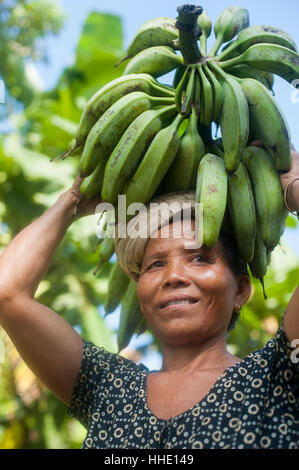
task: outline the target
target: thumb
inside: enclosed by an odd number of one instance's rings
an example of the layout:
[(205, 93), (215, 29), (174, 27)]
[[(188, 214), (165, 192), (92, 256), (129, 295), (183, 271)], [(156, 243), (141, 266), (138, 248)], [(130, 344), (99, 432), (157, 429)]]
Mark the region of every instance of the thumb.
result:
[(83, 180), (84, 180), (84, 178), (80, 176), (77, 176), (77, 177), (74, 182), (71, 188), (79, 191), (81, 185)]

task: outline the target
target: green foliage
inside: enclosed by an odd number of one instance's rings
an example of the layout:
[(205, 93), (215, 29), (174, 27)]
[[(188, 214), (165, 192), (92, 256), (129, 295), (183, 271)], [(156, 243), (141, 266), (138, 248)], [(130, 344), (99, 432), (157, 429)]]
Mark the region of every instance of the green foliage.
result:
[[(121, 74), (121, 68), (115, 70), (114, 65), (123, 53), (121, 21), (117, 17), (92, 13), (87, 20), (78, 44), (74, 66), (63, 72), (58, 84), (51, 93), (37, 93), (25, 84), (20, 94), (9, 88), (12, 94), (25, 104), (24, 109), (9, 116), (15, 130), (0, 139), (0, 253), (15, 235), (52, 205), (60, 194), (71, 186), (77, 174), (78, 157), (70, 157), (64, 161), (50, 162), (50, 158), (56, 156), (65, 150), (74, 137), (84, 104), (94, 91)], [(77, 221), (71, 226), (56, 251), (45, 279), (41, 283), (36, 294), (37, 300), (53, 309), (62, 316), (86, 338), (112, 351), (116, 351), (116, 340), (98, 312), (98, 307), (104, 303), (107, 286), (107, 278), (112, 264), (106, 263), (96, 277), (92, 274), (98, 264), (99, 252), (97, 245), (96, 228), (97, 216), (93, 215)], [(18, 356), (5, 332), (0, 329), (0, 339), (5, 345), (6, 356), (4, 364), (0, 364), (0, 448), (76, 448), (81, 446), (85, 433), (81, 425), (66, 414), (66, 407), (57, 398), (38, 382)], [(57, 13), (55, 4), (47, 10), (44, 5), (52, 2), (10, 2), (11, 10), (0, 16), (4, 29), (16, 35), (13, 40), (21, 39), (33, 58), (37, 52), (35, 40), (45, 35), (47, 31), (58, 30), (58, 23), (53, 20)], [(14, 58), (19, 70), (24, 70), (24, 59), (28, 56), (15, 54)], [(13, 28), (20, 11), (25, 12), (18, 31)], [(0, 73), (10, 77), (15, 75), (15, 69), (0, 68)]]
[(33, 1), (33, 0), (9, 0), (0, 2), (0, 54), (1, 58), (0, 67), (0, 74), (5, 84), (6, 89), (12, 97), (25, 104), (29, 104), (34, 95), (34, 87), (25, 69), (28, 65), (28, 61), (46, 59), (45, 49), (41, 46), (41, 39), (50, 33), (58, 33), (63, 23), (64, 17), (63, 13), (56, 1), (46, 0)]

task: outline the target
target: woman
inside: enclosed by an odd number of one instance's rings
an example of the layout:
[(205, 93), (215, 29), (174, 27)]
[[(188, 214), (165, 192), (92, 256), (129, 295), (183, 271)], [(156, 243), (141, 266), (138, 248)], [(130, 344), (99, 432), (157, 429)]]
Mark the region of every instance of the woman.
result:
[[(241, 359), (232, 355), (226, 350), (225, 337), (232, 316), (249, 298), (251, 290), (249, 277), (245, 272), (237, 273), (233, 263), (237, 256), (230, 258), (221, 239), (212, 250), (201, 249), (193, 252), (184, 248), (184, 239), (171, 236), (176, 222), (170, 225), (170, 238), (151, 238), (146, 245), (143, 259), (139, 263), (138, 294), (143, 314), (163, 344), (163, 363), (161, 371), (150, 372), (145, 366), (136, 364), (83, 340), (68, 323), (48, 307), (38, 303), (34, 297), (38, 285), (47, 271), (52, 255), (71, 223), (79, 217), (93, 213), (97, 200), (87, 201), (79, 195), (80, 178), (69, 190), (62, 194), (54, 205), (13, 239), (0, 258), (0, 323), (9, 335), (24, 360), (39, 379), (68, 407), (68, 411), (85, 425), (88, 431), (83, 447), (90, 448), (290, 448), (299, 448), (298, 418), (299, 373), (297, 365), (290, 360), (290, 341), (299, 338), (299, 319), (298, 315), (299, 289), (295, 291), (286, 311), (283, 322), (274, 339), (258, 352)], [(291, 172), (280, 176), (289, 210), (299, 210), (299, 154), (293, 151)], [(119, 248), (118, 253), (125, 266), (127, 251)]]

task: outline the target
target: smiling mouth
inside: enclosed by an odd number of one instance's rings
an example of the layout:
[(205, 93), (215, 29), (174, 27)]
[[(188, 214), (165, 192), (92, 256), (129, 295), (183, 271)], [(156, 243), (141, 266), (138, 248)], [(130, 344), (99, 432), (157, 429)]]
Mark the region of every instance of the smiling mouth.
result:
[(197, 300), (185, 299), (181, 299), (183, 300), (178, 300), (169, 302), (165, 305), (160, 308), (164, 309), (170, 307), (176, 306), (180, 306), (193, 304), (197, 303)]

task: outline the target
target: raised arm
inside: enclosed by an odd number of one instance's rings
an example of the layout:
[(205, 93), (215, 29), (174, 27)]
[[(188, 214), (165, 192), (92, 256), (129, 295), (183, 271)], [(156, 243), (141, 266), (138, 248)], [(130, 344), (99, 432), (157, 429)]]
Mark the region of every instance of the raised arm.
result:
[[(292, 144), (292, 152), (291, 150), (292, 162), (290, 172), (280, 174), (281, 183), (284, 194), (285, 204), (289, 211), (295, 215), (299, 214), (299, 154)], [(284, 318), (284, 323), (286, 335), (289, 341), (291, 342), (295, 339), (299, 339), (299, 285), (298, 285), (287, 307)], [(263, 141), (255, 141), (250, 144), (263, 147)]]
[(82, 352), (82, 340), (76, 331), (62, 318), (48, 307), (37, 302), (34, 298), (37, 287), (47, 271), (53, 254), (72, 222), (81, 216), (92, 213), (99, 200), (86, 201), (80, 196), (79, 187), (82, 180), (78, 178), (69, 190), (60, 195), (56, 203), (41, 216), (28, 226), (18, 233), (6, 248), (0, 258), (0, 325), (4, 328), (27, 365), (39, 379), (60, 399), (69, 406), (75, 381), (80, 368)]
[[(291, 170), (287, 173), (280, 175), (283, 191), (284, 189), (286, 204), (290, 211), (299, 213), (299, 154), (294, 148), (292, 151), (292, 163)], [(290, 342), (295, 339), (299, 339), (299, 284), (294, 292), (286, 310), (284, 320), (284, 324), (287, 338)]]

